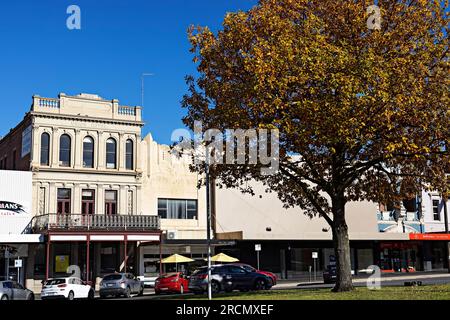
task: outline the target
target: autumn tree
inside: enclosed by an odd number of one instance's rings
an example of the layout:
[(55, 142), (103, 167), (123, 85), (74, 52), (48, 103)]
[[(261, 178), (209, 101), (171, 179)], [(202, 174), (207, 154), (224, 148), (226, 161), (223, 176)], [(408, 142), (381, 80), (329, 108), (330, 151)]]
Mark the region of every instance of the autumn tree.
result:
[[(379, 28), (373, 26), (374, 11), (366, 10), (373, 3), (361, 1), (262, 0), (248, 12), (227, 13), (221, 29), (216, 34), (206, 27), (192, 27), (188, 32), (198, 73), (187, 77), (189, 91), (181, 103), (189, 110), (183, 122), (193, 130), (194, 120), (201, 120), (205, 129), (250, 128), (279, 129), (279, 170), (273, 175), (262, 175), (259, 165), (239, 164), (218, 164), (210, 172), (221, 185), (249, 191), (245, 181), (254, 180), (262, 182), (269, 191), (275, 192), (287, 207), (301, 207), (309, 216), (321, 216), (331, 227), (337, 263), (337, 282), (333, 291), (352, 291), (349, 239), (345, 213), (346, 202), (364, 200), (381, 202), (396, 201), (426, 188), (449, 189), (445, 177), (445, 167), (449, 165), (449, 82), (448, 1), (406, 0), (377, 2), (381, 17)], [(200, 164), (192, 168), (202, 173), (204, 166)]]

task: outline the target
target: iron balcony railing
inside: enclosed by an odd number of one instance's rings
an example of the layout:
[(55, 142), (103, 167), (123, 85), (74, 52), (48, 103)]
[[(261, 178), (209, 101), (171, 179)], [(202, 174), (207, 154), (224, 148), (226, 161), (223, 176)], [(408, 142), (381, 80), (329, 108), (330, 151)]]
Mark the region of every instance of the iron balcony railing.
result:
[(85, 215), (83, 214), (46, 214), (33, 217), (32, 226), (34, 232), (40, 232), (48, 230), (78, 230), (82, 231), (89, 230), (130, 230), (139, 231), (160, 230), (160, 217), (152, 215), (122, 215), (118, 214), (114, 215), (96, 214)]

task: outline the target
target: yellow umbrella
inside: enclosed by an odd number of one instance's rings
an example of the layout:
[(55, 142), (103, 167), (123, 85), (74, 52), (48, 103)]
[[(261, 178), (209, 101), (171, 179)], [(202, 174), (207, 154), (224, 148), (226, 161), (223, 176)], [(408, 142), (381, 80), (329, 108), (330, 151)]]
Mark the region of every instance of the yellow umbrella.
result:
[(195, 261), (192, 259), (178, 254), (174, 254), (170, 256), (161, 260), (161, 263), (175, 263), (176, 265), (176, 271), (177, 269), (177, 264), (180, 263), (190, 262)]
[(223, 253), (219, 253), (211, 258), (211, 261), (216, 262), (238, 262), (239, 260), (239, 259), (229, 256)]

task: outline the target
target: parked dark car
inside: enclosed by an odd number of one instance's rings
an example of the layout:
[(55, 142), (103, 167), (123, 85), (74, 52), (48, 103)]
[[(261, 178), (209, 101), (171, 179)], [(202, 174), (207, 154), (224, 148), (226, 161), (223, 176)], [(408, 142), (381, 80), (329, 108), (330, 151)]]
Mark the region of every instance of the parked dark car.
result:
[[(257, 272), (249, 271), (240, 266), (232, 265), (214, 265), (211, 269), (211, 285), (213, 293), (217, 293), (221, 291), (230, 292), (234, 290), (246, 291), (253, 290), (259, 290), (270, 289), (272, 281), (268, 276)], [(195, 271), (191, 276), (189, 282), (189, 291), (199, 294), (207, 292), (208, 281), (207, 278), (207, 267), (202, 267)]]
[(271, 279), (272, 283), (272, 286), (276, 285), (278, 280), (276, 275), (273, 273), (268, 271), (260, 270), (257, 269), (250, 265), (243, 263), (232, 263), (232, 265), (235, 265), (240, 266), (247, 270), (248, 271), (252, 272), (256, 272), (267, 276)]
[(131, 297), (131, 294), (135, 293), (139, 295), (142, 295), (144, 291), (144, 286), (143, 282), (133, 275), (129, 273), (113, 273), (105, 276), (100, 283), (100, 297), (104, 298), (108, 296), (113, 296), (117, 297), (119, 296), (123, 296), (127, 298)]

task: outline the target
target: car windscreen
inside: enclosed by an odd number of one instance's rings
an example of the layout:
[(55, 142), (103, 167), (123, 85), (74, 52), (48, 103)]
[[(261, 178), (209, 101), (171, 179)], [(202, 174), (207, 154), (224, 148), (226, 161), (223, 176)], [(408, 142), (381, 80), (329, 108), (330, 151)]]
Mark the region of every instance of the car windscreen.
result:
[(205, 274), (207, 272), (207, 268), (202, 268), (195, 270), (192, 274), (192, 276), (203, 274)]
[(165, 274), (161, 276), (162, 279), (167, 278), (169, 278), (174, 277), (178, 275), (178, 273), (167, 273), (169, 274)]
[(66, 279), (62, 278), (60, 279), (51, 279), (44, 281), (44, 285), (47, 286), (63, 284), (66, 282)]
[(122, 277), (122, 275), (118, 274), (111, 274), (113, 275), (108, 275), (103, 278), (103, 281), (105, 281), (120, 280)]
[(256, 269), (250, 266), (246, 265), (242, 265), (240, 266), (248, 272), (256, 272)]

